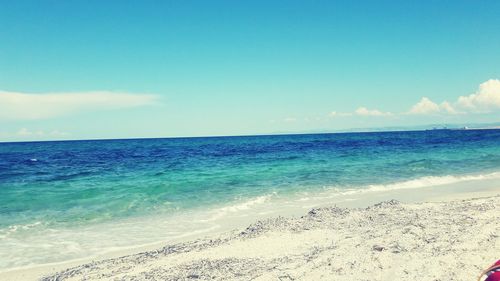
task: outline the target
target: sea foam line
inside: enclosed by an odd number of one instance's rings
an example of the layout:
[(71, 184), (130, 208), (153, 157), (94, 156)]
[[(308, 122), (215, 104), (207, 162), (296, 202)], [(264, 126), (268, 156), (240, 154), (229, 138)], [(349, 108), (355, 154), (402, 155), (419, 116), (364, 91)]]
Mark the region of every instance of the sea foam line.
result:
[(500, 179), (500, 172), (495, 172), (487, 174), (469, 175), (456, 176), (452, 175), (438, 176), (427, 176), (405, 181), (398, 182), (386, 184), (367, 185), (357, 189), (349, 188), (348, 190), (344, 190), (337, 188), (332, 188), (336, 191), (343, 195), (349, 195), (358, 193), (375, 192), (380, 192), (396, 190), (403, 189), (414, 189), (428, 187), (445, 185), (469, 181)]

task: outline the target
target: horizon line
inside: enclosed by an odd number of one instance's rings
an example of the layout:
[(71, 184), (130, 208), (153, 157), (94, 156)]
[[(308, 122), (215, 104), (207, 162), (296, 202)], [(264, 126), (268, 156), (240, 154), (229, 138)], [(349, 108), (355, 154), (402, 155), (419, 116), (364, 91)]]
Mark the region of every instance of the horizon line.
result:
[[(100, 138), (78, 139), (65, 139), (43, 140), (0, 141), (0, 144), (25, 143), (54, 142), (70, 142), (93, 141), (139, 140), (172, 139), (184, 139), (207, 138), (220, 138), (243, 137), (283, 136), (304, 135), (317, 135), (340, 134), (372, 133), (410, 132), (431, 131), (439, 131), (448, 130), (452, 131), (459, 130), (500, 130), (500, 126), (482, 127), (470, 128), (461, 124), (454, 124), (448, 126), (460, 126), (455, 128), (449, 128), (441, 125), (441, 128), (436, 128), (436, 126), (430, 125), (414, 126), (422, 128), (397, 127), (386, 127), (374, 128), (356, 128), (326, 132), (282, 132), (259, 134), (224, 135), (189, 136), (177, 136), (155, 137), (141, 137), (119, 138)], [(425, 126), (433, 127), (432, 129), (424, 128)], [(401, 128), (399, 130), (395, 128)]]

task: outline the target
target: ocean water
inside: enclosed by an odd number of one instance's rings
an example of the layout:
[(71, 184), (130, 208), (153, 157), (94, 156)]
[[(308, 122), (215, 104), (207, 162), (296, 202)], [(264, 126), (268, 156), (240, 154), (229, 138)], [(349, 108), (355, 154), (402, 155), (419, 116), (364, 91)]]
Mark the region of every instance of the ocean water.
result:
[(60, 262), (88, 257), (110, 251), (212, 231), (231, 221), (250, 220), (267, 215), (286, 203), (296, 207), (307, 201), (307, 206), (314, 206), (314, 198), (326, 198), (340, 194), (404, 188), (415, 188), (471, 180), (500, 177), (500, 130), (434, 130), (430, 131), (229, 137), (121, 140), (8, 143), (0, 143), (0, 271), (21, 267)]

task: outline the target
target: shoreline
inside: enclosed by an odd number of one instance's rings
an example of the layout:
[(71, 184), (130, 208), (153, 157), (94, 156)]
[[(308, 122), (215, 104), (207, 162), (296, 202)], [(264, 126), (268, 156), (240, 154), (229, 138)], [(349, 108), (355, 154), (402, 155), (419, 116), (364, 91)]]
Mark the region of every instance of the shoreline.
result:
[[(405, 202), (397, 205), (413, 207), (420, 205), (458, 204), (464, 200), (494, 200), (498, 201), (500, 192), (498, 179), (488, 181), (489, 184), (481, 185), (482, 188), (478, 189), (473, 182), (465, 182), (458, 184), (453, 184), (438, 187), (434, 186), (424, 188), (395, 190), (369, 194), (363, 198), (359, 198), (342, 202), (327, 204), (320, 204), (312, 209), (332, 208), (327, 206), (337, 205), (333, 208), (345, 208), (351, 212), (356, 212), (376, 203), (394, 199)], [(47, 276), (56, 272), (84, 264), (92, 264), (115, 260), (121, 260), (140, 255), (151, 255), (151, 252), (157, 252), (160, 248), (164, 249), (169, 247), (182, 245), (206, 240), (213, 241), (232, 235), (241, 231), (244, 227), (235, 227), (227, 229), (222, 229), (217, 232), (206, 234), (206, 233), (173, 241), (152, 243), (145, 246), (139, 246), (117, 251), (110, 252), (96, 257), (79, 259), (71, 261), (7, 271), (0, 273), (0, 280), (37, 280), (43, 276)], [(290, 220), (295, 220), (304, 216), (308, 210), (306, 206), (294, 212), (283, 214), (286, 218), (279, 215), (277, 219)], [(257, 224), (267, 221), (276, 220), (276, 216), (269, 218), (260, 219)], [(314, 234), (301, 238), (307, 240), (317, 241)], [(496, 244), (497, 253), (499, 245), (498, 240)], [(479, 197), (483, 199), (470, 199)], [(278, 229), (278, 233), (282, 230)]]
[(385, 201), (366, 208), (355, 209), (331, 207), (313, 209), (300, 218), (279, 217), (256, 222), (245, 229), (210, 239), (206, 238), (193, 241), (169, 245), (159, 249), (122, 257), (94, 262), (70, 268), (41, 280), (105, 280), (109, 279), (132, 280), (189, 280), (193, 279), (208, 280), (333, 280), (444, 280), (473, 280), (483, 268), (498, 258), (496, 254), (500, 248), (500, 229), (497, 202), (500, 196), (451, 201), (438, 203), (424, 203), (404, 204), (394, 200)]

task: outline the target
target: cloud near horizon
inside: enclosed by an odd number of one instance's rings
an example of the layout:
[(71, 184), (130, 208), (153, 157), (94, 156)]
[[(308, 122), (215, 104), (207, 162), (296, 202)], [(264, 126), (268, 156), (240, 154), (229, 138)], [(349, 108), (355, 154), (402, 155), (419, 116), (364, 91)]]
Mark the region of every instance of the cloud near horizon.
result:
[(491, 79), (481, 84), (477, 92), (468, 96), (462, 96), (458, 98), (456, 105), (467, 110), (477, 112), (486, 112), (497, 109), (500, 109), (500, 80), (496, 79)]
[(452, 104), (447, 101), (444, 101), (439, 105), (428, 98), (424, 97), (407, 112), (409, 114), (423, 115), (436, 114), (454, 114), (477, 113), (489, 113), (495, 110), (500, 110), (500, 80), (496, 79), (491, 79), (480, 84), (476, 93), (466, 96), (459, 96), (456, 102)]
[(359, 107), (353, 112), (339, 112), (333, 111), (328, 114), (328, 116), (332, 118), (339, 117), (361, 116), (380, 117), (384, 117), (393, 116), (394, 114), (390, 112), (385, 112), (375, 109), (369, 109), (365, 107)]
[(423, 115), (443, 113), (452, 114), (458, 114), (458, 113), (455, 109), (449, 102), (445, 101), (438, 105), (438, 104), (432, 101), (428, 98), (427, 97), (423, 97), (419, 102), (412, 107), (408, 113), (408, 114)]
[(450, 115), (467, 114), (490, 113), (496, 110), (500, 110), (500, 80), (496, 79), (491, 79), (480, 84), (478, 90), (473, 94), (466, 96), (459, 96), (455, 102), (451, 103), (447, 101), (444, 101), (438, 104), (427, 97), (423, 97), (406, 112), (400, 113), (394, 113), (381, 111), (377, 109), (369, 109), (365, 107), (360, 107), (353, 112), (349, 112), (345, 113), (333, 111), (329, 114), (329, 117), (363, 116), (378, 117), (387, 117), (399, 115)]
[(329, 117), (341, 117), (352, 116), (352, 113), (348, 113), (340, 112), (333, 111), (328, 114)]
[(68, 136), (69, 134), (70, 133), (62, 132), (57, 130), (53, 130), (49, 132), (46, 132), (42, 130), (31, 131), (26, 128), (22, 128), (18, 131), (17, 131), (15, 135), (25, 137), (38, 136), (50, 136), (59, 137)]
[(86, 111), (107, 110), (119, 109), (137, 107), (155, 104), (157, 100), (156, 96), (145, 94), (135, 94), (119, 92), (102, 91), (64, 93), (51, 93), (37, 94), (16, 92), (0, 91), (0, 120), (33, 120), (53, 118)]
[(376, 109), (368, 109), (365, 107), (359, 107), (355, 112), (356, 115), (363, 116), (373, 116), (378, 117), (387, 116), (391, 116), (394, 115), (390, 112), (383, 112)]

